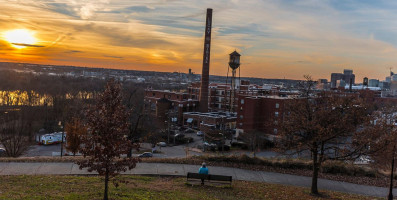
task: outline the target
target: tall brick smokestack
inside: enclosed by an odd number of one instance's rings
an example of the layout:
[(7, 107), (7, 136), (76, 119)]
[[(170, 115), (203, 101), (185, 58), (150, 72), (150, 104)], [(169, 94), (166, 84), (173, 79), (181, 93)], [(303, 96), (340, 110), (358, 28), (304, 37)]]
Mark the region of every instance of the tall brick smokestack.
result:
[(199, 104), (199, 111), (202, 112), (208, 112), (208, 101), (209, 89), (208, 91), (209, 85), (209, 74), (210, 54), (211, 36), (212, 16), (212, 10), (213, 9), (209, 8), (207, 9), (206, 20), (205, 35), (204, 44), (203, 63), (201, 81), (200, 97)]

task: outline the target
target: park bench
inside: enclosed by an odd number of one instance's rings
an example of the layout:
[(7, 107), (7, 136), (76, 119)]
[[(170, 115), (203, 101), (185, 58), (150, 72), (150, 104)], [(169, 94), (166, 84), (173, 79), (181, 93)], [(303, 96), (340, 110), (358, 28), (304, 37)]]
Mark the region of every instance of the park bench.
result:
[(232, 176), (215, 175), (211, 174), (207, 175), (208, 174), (201, 174), (188, 172), (187, 175), (187, 182), (190, 183), (196, 182), (201, 183), (201, 180), (207, 181), (213, 184), (224, 184), (226, 183), (231, 185), (232, 183)]

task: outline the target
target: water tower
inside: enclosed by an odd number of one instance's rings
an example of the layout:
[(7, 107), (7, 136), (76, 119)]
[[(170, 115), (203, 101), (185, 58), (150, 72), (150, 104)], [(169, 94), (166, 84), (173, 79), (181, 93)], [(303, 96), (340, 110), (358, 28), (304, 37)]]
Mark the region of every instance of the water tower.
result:
[[(240, 56), (241, 56), (236, 50), (229, 55), (229, 66), (227, 75), (226, 84), (226, 85), (230, 84), (228, 83), (229, 69), (232, 72), (231, 77), (230, 83), (231, 86), (229, 94), (229, 103), (228, 107), (230, 112), (235, 112), (234, 108), (234, 104), (236, 96), (236, 91), (237, 87), (236, 82), (236, 73), (238, 68), (239, 70), (239, 79), (240, 77)], [(227, 95), (227, 92), (225, 92), (225, 95)], [(225, 102), (226, 100), (228, 98), (225, 98)]]

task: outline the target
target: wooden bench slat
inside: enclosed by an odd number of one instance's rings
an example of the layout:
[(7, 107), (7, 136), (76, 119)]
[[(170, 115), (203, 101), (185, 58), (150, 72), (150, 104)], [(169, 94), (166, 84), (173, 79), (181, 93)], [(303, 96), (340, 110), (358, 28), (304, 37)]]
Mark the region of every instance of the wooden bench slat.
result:
[(205, 174), (192, 173), (188, 172), (187, 177), (188, 178), (204, 179), (209, 179), (209, 175)]
[(187, 180), (192, 179), (202, 179), (212, 181), (216, 181), (220, 183), (225, 182), (230, 182), (231, 185), (232, 181), (232, 176), (228, 176), (218, 175), (208, 174), (210, 175), (204, 174), (194, 173), (188, 172), (187, 175)]
[(232, 176), (228, 176), (216, 175), (210, 175), (210, 178), (208, 179), (212, 180), (225, 181), (232, 181)]

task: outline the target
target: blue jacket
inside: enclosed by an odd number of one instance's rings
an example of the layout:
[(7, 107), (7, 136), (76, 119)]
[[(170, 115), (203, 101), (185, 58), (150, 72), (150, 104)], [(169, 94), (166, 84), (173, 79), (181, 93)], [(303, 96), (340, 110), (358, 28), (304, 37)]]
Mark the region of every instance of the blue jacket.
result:
[(202, 167), (200, 168), (198, 173), (201, 174), (208, 174), (209, 172), (208, 168), (204, 167)]

